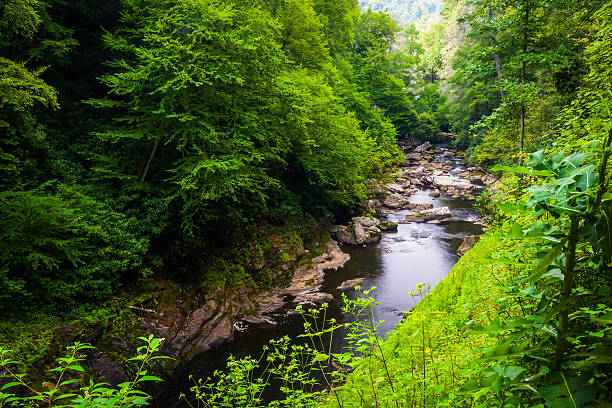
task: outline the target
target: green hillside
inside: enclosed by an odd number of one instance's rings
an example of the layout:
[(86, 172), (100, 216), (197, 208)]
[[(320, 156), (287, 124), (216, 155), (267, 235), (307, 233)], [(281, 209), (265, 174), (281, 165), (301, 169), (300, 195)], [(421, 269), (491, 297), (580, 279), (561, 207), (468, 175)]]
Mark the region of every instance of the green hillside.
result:
[(363, 11), (370, 9), (374, 11), (382, 11), (386, 12), (398, 21), (402, 25), (417, 21), (432, 14), (439, 12), (442, 7), (442, 0), (359, 0), (359, 6)]

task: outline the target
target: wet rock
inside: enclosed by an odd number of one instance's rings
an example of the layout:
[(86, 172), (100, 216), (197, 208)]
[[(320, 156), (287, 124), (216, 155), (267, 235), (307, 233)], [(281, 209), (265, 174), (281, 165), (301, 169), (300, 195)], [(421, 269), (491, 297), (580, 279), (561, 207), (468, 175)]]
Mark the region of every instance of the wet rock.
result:
[(344, 244), (352, 245), (356, 245), (358, 244), (352, 231), (347, 228), (349, 227), (343, 226), (339, 226), (341, 227), (337, 229), (335, 233), (335, 239)]
[(405, 155), (406, 159), (406, 160), (411, 162), (420, 161), (421, 159), (421, 154), (419, 153), (410, 153)]
[(423, 152), (431, 148), (432, 146), (430, 142), (426, 142), (418, 146), (414, 149), (414, 152)]
[(413, 211), (419, 211), (428, 210), (433, 208), (433, 204), (427, 203), (409, 203), (405, 206), (409, 209)]
[(429, 195), (433, 197), (439, 197), (441, 193), (439, 190), (435, 189), (430, 191)]
[(354, 287), (360, 286), (365, 282), (365, 278), (357, 278), (355, 279), (347, 280), (337, 287), (337, 290), (344, 291), (350, 290), (356, 288)]
[(378, 227), (381, 231), (386, 232), (393, 232), (398, 230), (398, 224), (399, 223), (388, 221), (380, 224)]
[(319, 306), (324, 303), (333, 301), (333, 296), (327, 293), (314, 291), (306, 291), (297, 294), (294, 301), (297, 305), (311, 307), (315, 307)]
[(389, 184), (386, 186), (387, 190), (391, 191), (393, 193), (401, 193), (405, 190), (404, 189), (401, 185), (394, 183), (390, 184)]
[(341, 226), (337, 227), (335, 234), (336, 239), (344, 244), (353, 245), (371, 244), (379, 241), (381, 237), (381, 232), (378, 226), (380, 223), (379, 219), (368, 217), (354, 217), (350, 226), (346, 227)]
[(376, 227), (380, 224), (380, 220), (370, 217), (355, 217), (352, 219), (353, 225), (361, 224), (364, 228), (369, 228)]
[(410, 215), (406, 216), (404, 219), (399, 221), (400, 224), (416, 222), (417, 223), (422, 223), (427, 222), (433, 220), (441, 220), (447, 218), (452, 217), (452, 213), (450, 211), (448, 207), (442, 207), (438, 208), (435, 208)]
[(90, 367), (99, 375), (103, 382), (111, 384), (118, 384), (129, 380), (122, 366), (110, 357), (102, 352), (94, 351), (89, 357)]
[(355, 239), (356, 243), (361, 245), (361, 244), (365, 243), (368, 238), (368, 235), (362, 225), (358, 223), (354, 223), (356, 224), (353, 224), (353, 232)]
[(466, 220), (458, 217), (449, 217), (439, 220), (440, 225), (441, 224), (446, 224), (456, 222), (470, 222)]
[(460, 256), (463, 255), (477, 243), (479, 239), (479, 237), (475, 235), (469, 235), (469, 236), (465, 238), (458, 250), (457, 252)]
[(242, 322), (247, 323), (252, 326), (263, 327), (277, 326), (275, 325), (279, 324), (273, 319), (267, 316), (246, 316), (243, 318), (236, 322)]
[(439, 186), (452, 187), (456, 189), (472, 189), (473, 185), (467, 180), (452, 176), (438, 175), (433, 177), (433, 185)]
[(455, 155), (455, 153), (451, 151), (444, 151), (443, 156), (449, 158), (454, 157)]
[(399, 194), (393, 194), (387, 197), (386, 197), (384, 201), (383, 202), (384, 205), (391, 208), (399, 208), (404, 206), (408, 201), (405, 197)]

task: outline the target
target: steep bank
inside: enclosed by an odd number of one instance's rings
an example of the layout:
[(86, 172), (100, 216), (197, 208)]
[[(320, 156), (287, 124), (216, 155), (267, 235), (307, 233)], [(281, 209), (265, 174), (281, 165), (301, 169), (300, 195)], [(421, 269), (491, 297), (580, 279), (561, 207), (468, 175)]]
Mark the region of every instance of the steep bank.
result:
[[(331, 244), (331, 252), (326, 250), (330, 244), (325, 224), (318, 224), (309, 219), (294, 224), (278, 227), (262, 224), (252, 234), (228, 248), (221, 248), (219, 255), (209, 257), (210, 262), (199, 271), (193, 271), (191, 281), (178, 282), (158, 276), (145, 280), (110, 299), (108, 303), (87, 309), (77, 310), (64, 318), (53, 318), (43, 313), (33, 315), (26, 321), (5, 321), (0, 326), (1, 347), (13, 350), (12, 356), (23, 363), (22, 367), (36, 382), (48, 379), (47, 370), (54, 366), (56, 358), (64, 354), (65, 347), (77, 341), (90, 343), (96, 347), (96, 351), (87, 352), (89, 370), (87, 376), (115, 384), (124, 381), (134, 373), (137, 367), (126, 360), (134, 356), (139, 345), (137, 337), (152, 334), (166, 339), (160, 353), (176, 359), (156, 368), (161, 377), (168, 377), (179, 366), (190, 360), (193, 356), (221, 343), (232, 337), (237, 319), (257, 313), (260, 308), (258, 298), (267, 288), (292, 284), (295, 276), (315, 277), (321, 273), (320, 266), (327, 263), (329, 258), (340, 264), (345, 261), (345, 255)], [(300, 287), (304, 291), (316, 285), (314, 281)], [(302, 293), (302, 299), (310, 298), (308, 293)], [(312, 299), (317, 297), (316, 291), (312, 291)]]
[[(498, 300), (503, 293), (496, 276), (501, 272), (498, 266), (490, 257), (504, 249), (497, 238), (487, 236), (464, 255), (445, 278), (410, 311), (382, 345), (382, 358), (377, 359), (375, 364), (360, 364), (349, 377), (346, 384), (341, 387), (341, 395), (347, 406), (358, 406), (360, 399), (381, 407), (394, 406), (395, 400), (412, 401), (418, 406), (453, 406), (453, 396), (447, 393), (449, 389), (460, 390), (471, 377), (470, 372), (476, 372), (474, 365), (475, 359), (481, 355), (484, 347), (493, 343), (485, 335), (470, 333), (470, 325), (476, 322), (483, 325), (496, 315), (499, 305)], [(386, 381), (388, 369), (392, 380), (392, 386)]]

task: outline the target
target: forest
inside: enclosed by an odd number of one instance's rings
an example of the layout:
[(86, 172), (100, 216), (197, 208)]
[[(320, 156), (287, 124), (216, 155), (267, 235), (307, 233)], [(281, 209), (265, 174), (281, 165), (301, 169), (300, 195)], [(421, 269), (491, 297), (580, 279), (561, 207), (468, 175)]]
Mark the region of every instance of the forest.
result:
[[(449, 0), (443, 1), (269, 0), (3, 0), (0, 6), (0, 407), (323, 407), (612, 407), (612, 219), (612, 0)], [(304, 319), (304, 334), (272, 340), (259, 357), (228, 356), (227, 363), (208, 378), (195, 378), (190, 390), (174, 392), (178, 406), (159, 399), (198, 351), (220, 345), (221, 331), (236, 335), (236, 321), (262, 310), (258, 295), (293, 285), (300, 269), (333, 261), (329, 245), (339, 241), (337, 223), (358, 238), (356, 216), (385, 223), (400, 205), (390, 205), (379, 190), (422, 189), (422, 181), (444, 177), (430, 148), (457, 159), (456, 166), (493, 181), (467, 194), (441, 189), (442, 196), (465, 199), (478, 210), (484, 227), (475, 244), (429, 293), (424, 282), (404, 291), (411, 304), (393, 330), (383, 336), (374, 318), (380, 299), (374, 289), (356, 285), (356, 295), (342, 296), (344, 322), (329, 316), (327, 298), (312, 308), (299, 306), (290, 313)], [(158, 322), (184, 329), (200, 312), (203, 324), (178, 347)], [(415, 153), (421, 159), (418, 182), (405, 167)], [(331, 349), (334, 336), (346, 336), (347, 350)], [(117, 382), (102, 374), (101, 367), (122, 371)], [(439, 12), (439, 16), (420, 25), (417, 20)], [(378, 200), (384, 216), (369, 203)], [(215, 331), (203, 331), (213, 321)]]

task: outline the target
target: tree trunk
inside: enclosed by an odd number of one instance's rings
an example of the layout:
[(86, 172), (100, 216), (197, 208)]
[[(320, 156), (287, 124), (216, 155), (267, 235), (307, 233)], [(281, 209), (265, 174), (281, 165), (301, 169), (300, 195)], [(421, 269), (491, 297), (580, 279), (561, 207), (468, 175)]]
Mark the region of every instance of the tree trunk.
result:
[[(499, 55), (495, 50), (494, 57), (497, 74), (500, 90), (501, 99), (503, 100), (505, 96), (505, 93), (502, 87), (502, 74), (500, 60)], [(494, 20), (493, 19), (492, 7), (489, 3), (488, 10), (488, 16), (490, 21)], [(495, 47), (497, 47), (497, 43), (495, 34), (491, 34), (491, 38)]]
[(148, 174), (153, 158), (155, 155), (159, 145), (159, 139), (155, 139), (153, 147), (148, 149), (143, 161), (143, 165), (137, 174), (137, 178), (139, 182), (144, 182)]
[(578, 231), (580, 220), (577, 218), (571, 218), (570, 231), (568, 240), (566, 256), (566, 265), (564, 273), (564, 278), (560, 304), (561, 308), (559, 315), (559, 329), (557, 334), (555, 356), (554, 362), (553, 366), (555, 370), (561, 370), (563, 362), (563, 358), (566, 350), (567, 344), (566, 338), (569, 331), (569, 304), (571, 297), (574, 284), (574, 274), (576, 247), (578, 240)]
[[(525, 56), (527, 51), (529, 35), (528, 37), (529, 10), (529, 1), (526, 1), (525, 10), (525, 18), (523, 32), (523, 55), (522, 60), (521, 79), (521, 83), (523, 87), (523, 92), (524, 94), (524, 89), (526, 73), (526, 63)], [(525, 117), (526, 111), (524, 99), (524, 95), (521, 95), (521, 117), (520, 140), (520, 165), (524, 164), (523, 163), (524, 140), (525, 136)]]

